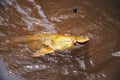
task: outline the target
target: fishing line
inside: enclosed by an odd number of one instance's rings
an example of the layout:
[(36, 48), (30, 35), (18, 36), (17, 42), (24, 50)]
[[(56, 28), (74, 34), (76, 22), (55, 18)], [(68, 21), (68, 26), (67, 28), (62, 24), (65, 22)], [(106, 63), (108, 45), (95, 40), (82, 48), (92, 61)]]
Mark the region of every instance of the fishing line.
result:
[(77, 14), (78, 10), (77, 5), (77, 0), (74, 0), (74, 3), (73, 12), (74, 24), (74, 34), (77, 35), (78, 35), (78, 28), (77, 25), (78, 27), (77, 22)]

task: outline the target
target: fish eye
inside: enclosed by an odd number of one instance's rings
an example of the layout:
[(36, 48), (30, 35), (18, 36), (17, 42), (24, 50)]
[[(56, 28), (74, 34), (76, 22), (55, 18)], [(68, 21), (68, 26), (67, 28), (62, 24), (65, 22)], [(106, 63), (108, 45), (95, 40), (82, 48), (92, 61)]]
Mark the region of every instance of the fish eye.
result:
[(51, 42), (54, 42), (54, 40), (51, 40)]

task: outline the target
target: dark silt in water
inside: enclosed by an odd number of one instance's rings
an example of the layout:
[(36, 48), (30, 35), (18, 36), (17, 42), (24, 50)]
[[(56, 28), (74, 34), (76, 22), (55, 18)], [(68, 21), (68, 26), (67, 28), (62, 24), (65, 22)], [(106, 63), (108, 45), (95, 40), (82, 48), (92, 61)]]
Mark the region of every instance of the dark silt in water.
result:
[[(120, 0), (0, 0), (0, 80), (120, 80), (120, 24)], [(4, 46), (3, 36), (5, 38), (16, 36), (22, 36), (30, 34), (35, 34), (37, 33), (52, 33), (67, 34), (81, 36), (81, 35), (85, 36), (89, 36), (90, 40), (87, 45), (83, 46), (79, 51), (71, 52), (66, 52), (55, 54), (46, 55), (42, 57), (38, 58), (32, 58), (31, 55), (33, 52), (29, 50), (26, 46), (26, 44), (18, 44), (15, 46)], [(78, 12), (75, 14), (72, 9), (75, 7), (79, 8), (78, 9)]]

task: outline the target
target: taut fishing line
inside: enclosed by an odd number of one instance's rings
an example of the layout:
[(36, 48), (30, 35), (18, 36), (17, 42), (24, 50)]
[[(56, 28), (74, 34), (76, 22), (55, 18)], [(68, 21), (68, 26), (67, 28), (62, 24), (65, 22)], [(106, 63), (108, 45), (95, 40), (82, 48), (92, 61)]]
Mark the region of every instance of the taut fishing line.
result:
[(74, 22), (74, 26), (73, 24), (74, 28), (73, 31), (74, 29), (74, 34), (78, 36), (78, 31), (77, 18), (77, 14), (78, 10), (77, 5), (77, 0), (74, 0), (74, 1), (73, 14)]

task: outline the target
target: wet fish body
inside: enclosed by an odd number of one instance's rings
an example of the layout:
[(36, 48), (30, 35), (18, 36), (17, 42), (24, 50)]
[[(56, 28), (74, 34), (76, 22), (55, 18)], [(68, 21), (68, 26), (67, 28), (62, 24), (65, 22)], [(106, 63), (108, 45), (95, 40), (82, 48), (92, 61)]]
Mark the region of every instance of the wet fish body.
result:
[(37, 50), (36, 53), (33, 54), (33, 57), (37, 57), (47, 54), (52, 53), (56, 51), (61, 51), (68, 50), (74, 48), (74, 46), (78, 46), (82, 45), (90, 40), (88, 39), (90, 38), (86, 37), (81, 36), (83, 37), (73, 36), (67, 36), (59, 34), (36, 34), (32, 35), (29, 35), (21, 37), (15, 37), (11, 39), (11, 43), (15, 43), (13, 44), (20, 43), (31, 43), (29, 44), (28, 44), (28, 48), (32, 50)]

